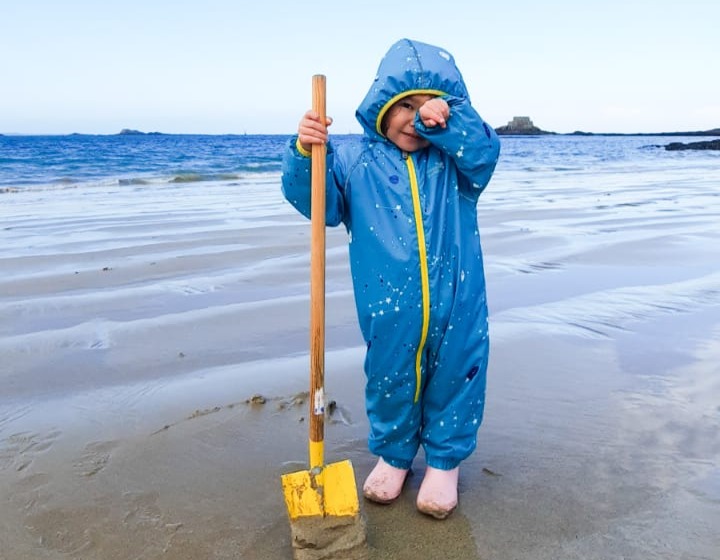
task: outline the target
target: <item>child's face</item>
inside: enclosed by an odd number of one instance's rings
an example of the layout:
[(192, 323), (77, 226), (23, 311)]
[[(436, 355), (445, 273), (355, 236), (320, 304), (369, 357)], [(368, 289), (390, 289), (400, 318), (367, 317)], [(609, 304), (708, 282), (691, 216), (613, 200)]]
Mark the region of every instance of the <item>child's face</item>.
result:
[(399, 148), (406, 152), (412, 152), (429, 146), (430, 142), (416, 134), (414, 126), (415, 115), (419, 109), (423, 104), (434, 96), (423, 94), (415, 94), (403, 98), (394, 103), (387, 112), (384, 119), (385, 136)]

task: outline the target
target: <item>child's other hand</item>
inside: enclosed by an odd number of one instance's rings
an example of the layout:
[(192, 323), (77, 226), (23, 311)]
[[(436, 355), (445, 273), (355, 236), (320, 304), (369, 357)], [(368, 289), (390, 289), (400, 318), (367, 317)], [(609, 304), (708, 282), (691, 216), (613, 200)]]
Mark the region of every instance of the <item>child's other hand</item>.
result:
[(450, 111), (448, 103), (443, 99), (438, 96), (427, 101), (419, 108), (418, 112), (422, 123), (427, 127), (441, 126), (442, 128), (446, 128), (448, 120), (450, 116)]
[(328, 132), (327, 127), (332, 124), (332, 119), (326, 116), (326, 123), (322, 123), (319, 115), (314, 110), (309, 110), (303, 116), (298, 127), (298, 139), (303, 149), (310, 152), (312, 144), (323, 144), (327, 142), (328, 138)]

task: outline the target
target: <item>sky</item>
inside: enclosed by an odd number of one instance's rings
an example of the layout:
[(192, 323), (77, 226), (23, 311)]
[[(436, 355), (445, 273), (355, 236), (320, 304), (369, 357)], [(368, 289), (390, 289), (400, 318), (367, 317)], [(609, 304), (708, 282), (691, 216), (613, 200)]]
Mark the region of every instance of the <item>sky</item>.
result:
[(467, 84), (472, 103), (484, 119), (494, 127), (504, 125), (515, 116), (529, 116), (538, 128), (561, 133), (577, 131), (626, 133), (705, 130), (720, 127), (720, 2), (716, 0), (559, 0), (533, 1), (431, 0), (382, 1), (298, 0), (0, 0), (0, 133), (41, 134), (115, 134), (125, 127), (148, 132), (216, 134), (289, 134), (295, 132), (300, 117), (310, 105), (312, 74), (327, 75), (327, 113), (335, 119), (330, 132), (353, 133), (362, 131), (353, 114), (372, 82), (378, 63), (391, 44), (405, 37), (441, 46), (453, 54)]

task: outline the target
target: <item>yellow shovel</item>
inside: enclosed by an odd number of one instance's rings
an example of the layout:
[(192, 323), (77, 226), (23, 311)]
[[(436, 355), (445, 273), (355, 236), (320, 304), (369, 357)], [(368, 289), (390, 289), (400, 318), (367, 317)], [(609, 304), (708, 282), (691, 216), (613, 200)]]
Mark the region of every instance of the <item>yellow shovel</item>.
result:
[[(367, 559), (367, 551), (364, 521), (360, 515), (358, 498), (353, 468), (350, 460), (324, 465), (324, 423), (325, 407), (324, 384), (325, 304), (325, 207), (326, 145), (313, 144), (311, 167), (311, 221), (310, 354), (309, 469), (281, 476), (284, 496), (290, 520), (295, 560), (310, 560), (330, 558), (352, 560)], [(325, 122), (326, 116), (325, 92), (326, 80), (324, 75), (315, 75), (312, 79), (312, 109), (320, 115), (321, 122)]]

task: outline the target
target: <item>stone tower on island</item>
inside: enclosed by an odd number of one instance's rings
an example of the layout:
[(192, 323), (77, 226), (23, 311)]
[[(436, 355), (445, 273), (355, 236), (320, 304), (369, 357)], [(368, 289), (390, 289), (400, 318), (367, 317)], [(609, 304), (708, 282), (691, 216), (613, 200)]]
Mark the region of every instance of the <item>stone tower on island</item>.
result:
[(529, 116), (515, 116), (507, 125), (496, 128), (496, 132), (499, 134), (516, 135), (527, 135), (550, 134), (553, 133), (542, 130), (534, 125)]

